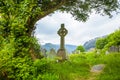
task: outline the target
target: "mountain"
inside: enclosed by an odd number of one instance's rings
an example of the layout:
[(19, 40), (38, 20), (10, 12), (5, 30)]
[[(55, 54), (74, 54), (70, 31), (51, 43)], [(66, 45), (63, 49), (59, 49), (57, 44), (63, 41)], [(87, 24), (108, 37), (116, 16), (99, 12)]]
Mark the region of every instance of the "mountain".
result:
[[(60, 45), (56, 44), (48, 43), (44, 44), (46, 45), (42, 45), (42, 48), (44, 48), (48, 51), (50, 51), (51, 48), (55, 49), (57, 51), (59, 49)], [(73, 53), (71, 52), (75, 50), (77, 46), (75, 45), (66, 44), (65, 47), (68, 53)]]
[(87, 51), (91, 49), (91, 48), (95, 48), (95, 44), (97, 39), (100, 38), (104, 38), (108, 36), (106, 34), (105, 36), (99, 37), (97, 37), (88, 41), (83, 44), (85, 45), (83, 45), (86, 50)]
[(86, 51), (90, 50), (91, 48), (95, 48), (95, 46), (96, 40), (99, 38), (96, 38), (92, 39), (84, 43), (84, 45), (83, 45)]

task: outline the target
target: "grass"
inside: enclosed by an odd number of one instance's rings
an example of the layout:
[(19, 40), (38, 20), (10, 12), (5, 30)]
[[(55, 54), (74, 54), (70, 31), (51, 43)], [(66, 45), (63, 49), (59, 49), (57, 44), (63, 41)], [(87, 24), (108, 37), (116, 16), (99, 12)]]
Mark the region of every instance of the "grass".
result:
[(120, 80), (120, 54), (114, 53), (116, 54), (111, 54), (104, 56), (104, 62), (106, 65), (105, 69), (104, 69), (103, 73), (98, 76), (98, 80)]
[[(101, 54), (97, 54), (93, 52), (90, 52), (86, 54), (85, 53), (77, 54), (73, 54), (69, 55), (69, 59), (63, 62), (57, 62), (53, 59), (51, 60), (45, 58), (39, 59), (33, 62), (31, 60), (30, 62), (27, 56), (25, 59), (17, 58), (13, 59), (11, 65), (11, 58), (9, 63), (9, 60), (5, 65), (1, 64), (0, 67), (0, 71), (1, 69), (2, 73), (0, 73), (0, 80), (7, 80), (6, 77), (3, 76), (3, 71), (4, 73), (7, 69), (9, 72), (9, 77), (16, 78), (14, 79), (9, 79), (12, 80), (21, 80), (19, 79), (27, 80), (31, 79), (32, 80), (120, 80), (120, 53), (113, 53), (106, 55), (102, 53)], [(103, 71), (98, 73), (94, 72), (90, 72), (92, 66), (96, 65), (98, 64), (104, 64), (105, 66), (104, 70)]]
[[(52, 70), (53, 69), (55, 74), (59, 76), (59, 79), (57, 80), (120, 80), (119, 71), (120, 73), (120, 53), (112, 53), (107, 55), (103, 54), (87, 53), (89, 54), (73, 54), (69, 56), (69, 60), (68, 60), (64, 62), (58, 63), (56, 62), (52, 62), (50, 65), (52, 66)], [(93, 73), (90, 72), (90, 68), (94, 65), (96, 65), (97, 64), (105, 64), (105, 67), (102, 73), (99, 74)]]

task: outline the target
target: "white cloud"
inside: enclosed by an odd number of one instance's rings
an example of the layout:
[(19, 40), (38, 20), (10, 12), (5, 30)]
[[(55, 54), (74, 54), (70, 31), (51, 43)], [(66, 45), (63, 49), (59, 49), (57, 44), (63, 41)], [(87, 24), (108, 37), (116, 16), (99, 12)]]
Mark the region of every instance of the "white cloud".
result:
[(37, 24), (36, 34), (37, 38), (39, 38), (42, 42), (47, 43), (52, 43), (59, 44), (60, 40), (58, 35), (57, 32), (60, 27), (61, 24), (64, 23), (67, 30), (68, 30), (68, 34), (66, 35), (65, 40), (66, 44), (76, 44), (74, 45), (85, 44), (83, 43), (91, 39), (96, 37), (103, 36), (112, 32), (117, 29), (118, 29), (119, 25), (120, 18), (119, 20), (120, 15), (118, 15), (114, 17), (111, 19), (108, 18), (108, 16), (104, 16), (104, 17), (97, 14), (95, 14), (93, 13), (90, 17), (88, 21), (84, 23), (83, 22), (79, 22), (75, 20), (74, 19), (70, 14), (64, 13), (59, 13), (57, 12), (51, 16), (48, 16), (37, 22), (38, 26)]

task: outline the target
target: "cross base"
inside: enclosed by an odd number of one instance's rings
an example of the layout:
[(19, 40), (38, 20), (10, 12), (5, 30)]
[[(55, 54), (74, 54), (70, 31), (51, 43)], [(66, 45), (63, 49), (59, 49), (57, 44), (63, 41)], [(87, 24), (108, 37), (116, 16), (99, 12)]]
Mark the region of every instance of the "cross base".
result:
[(65, 49), (59, 49), (57, 52), (57, 57), (60, 58), (59, 61), (63, 61), (67, 59), (66, 57), (66, 53)]

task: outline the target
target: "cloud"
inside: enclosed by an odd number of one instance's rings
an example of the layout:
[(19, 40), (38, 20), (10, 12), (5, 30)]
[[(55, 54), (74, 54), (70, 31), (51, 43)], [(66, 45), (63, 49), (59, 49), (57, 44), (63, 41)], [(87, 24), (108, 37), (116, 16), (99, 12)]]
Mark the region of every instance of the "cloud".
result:
[(66, 13), (61, 13), (57, 12), (51, 16), (48, 16), (40, 20), (36, 23), (37, 25), (36, 32), (35, 34), (37, 38), (39, 38), (40, 41), (45, 43), (52, 43), (59, 44), (60, 40), (59, 42), (60, 38), (59, 35), (57, 33), (58, 29), (59, 29), (61, 24), (63, 23), (65, 24), (65, 28), (68, 30), (68, 34), (66, 35), (65, 40), (66, 44), (73, 44), (77, 45), (84, 44), (84, 42), (85, 42), (96, 37), (103, 36), (107, 34), (109, 34), (115, 30), (118, 29), (119, 25), (120, 18), (119, 20), (120, 15), (118, 15), (110, 19), (109, 18), (108, 16), (101, 16), (97, 14), (93, 13), (90, 17), (89, 20), (83, 23), (84, 22), (80, 22), (75, 20), (74, 19), (71, 15)]

